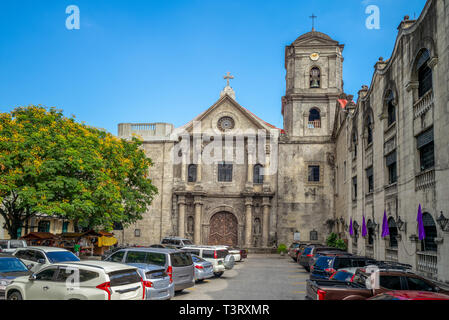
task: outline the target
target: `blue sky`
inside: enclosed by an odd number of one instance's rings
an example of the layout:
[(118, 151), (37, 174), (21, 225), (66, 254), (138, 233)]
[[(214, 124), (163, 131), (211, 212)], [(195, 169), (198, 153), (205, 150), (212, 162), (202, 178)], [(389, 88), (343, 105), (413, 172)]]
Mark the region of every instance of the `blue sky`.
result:
[[(346, 92), (356, 95), (362, 84), (370, 85), (375, 63), (381, 55), (386, 59), (391, 55), (397, 33), (397, 27), (404, 16), (418, 17), (425, 4), (426, 0), (308, 0), (225, 0), (69, 0), (0, 0), (0, 112), (9, 112), (16, 106), (34, 104), (59, 107), (68, 116), (74, 114), (79, 121), (117, 133), (117, 124), (124, 122), (169, 122), (177, 126), (183, 125), (216, 102), (225, 83), (224, 74), (229, 71), (236, 77), (231, 83), (236, 93), (238, 102), (266, 121), (282, 128), (281, 99), (285, 92), (284, 49), (300, 35), (311, 30), (311, 13), (317, 14), (316, 29), (329, 35), (345, 45), (344, 79)], [(367, 16), (364, 11), (368, 5), (377, 5), (380, 10), (380, 30), (370, 30), (365, 27)], [(67, 5), (77, 5), (80, 10), (81, 23), (80, 30), (66, 30)]]

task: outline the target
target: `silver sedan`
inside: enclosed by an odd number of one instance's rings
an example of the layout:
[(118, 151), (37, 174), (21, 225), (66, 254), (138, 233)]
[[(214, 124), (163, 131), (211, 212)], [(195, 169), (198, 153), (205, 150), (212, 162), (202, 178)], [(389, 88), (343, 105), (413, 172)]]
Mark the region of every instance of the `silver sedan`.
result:
[(198, 281), (202, 281), (206, 279), (214, 277), (214, 274), (213, 267), (212, 263), (205, 260), (198, 256), (197, 255), (191, 254), (195, 269), (195, 280)]

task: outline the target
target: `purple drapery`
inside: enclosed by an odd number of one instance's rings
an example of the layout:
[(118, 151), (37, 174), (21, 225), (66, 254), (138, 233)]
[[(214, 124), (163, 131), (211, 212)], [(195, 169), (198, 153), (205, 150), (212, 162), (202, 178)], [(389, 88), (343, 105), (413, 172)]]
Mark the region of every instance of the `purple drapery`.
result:
[(390, 235), (389, 230), (388, 222), (387, 218), (386, 211), (384, 211), (384, 214), (382, 226), (382, 236), (383, 238)]
[(349, 232), (351, 236), (352, 236), (354, 232), (353, 231), (353, 226), (352, 217), (350, 220)]
[(418, 223), (419, 239), (420, 241), (424, 240), (426, 236), (425, 233), (423, 221), (423, 216), (422, 212), (421, 203), (419, 206), (417, 219)]
[(367, 235), (367, 228), (365, 220), (365, 217), (363, 216), (362, 231), (362, 237), (366, 237)]

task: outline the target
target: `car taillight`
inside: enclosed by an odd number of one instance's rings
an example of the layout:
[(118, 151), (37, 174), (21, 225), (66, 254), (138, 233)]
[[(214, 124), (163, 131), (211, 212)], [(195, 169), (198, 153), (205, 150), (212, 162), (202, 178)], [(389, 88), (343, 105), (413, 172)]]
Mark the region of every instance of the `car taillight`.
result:
[(145, 298), (146, 288), (150, 288), (153, 287), (153, 283), (150, 281), (145, 281), (141, 278), (142, 287), (143, 291), (143, 298), (141, 299), (145, 300)]
[(332, 268), (329, 268), (325, 269), (325, 272), (330, 273), (332, 274), (336, 272), (336, 270)]
[(106, 291), (108, 294), (108, 300), (111, 300), (111, 289), (110, 282), (106, 282), (102, 284), (101, 284), (95, 287), (98, 289)]
[(326, 292), (326, 291), (320, 289), (319, 288), (317, 292), (318, 298), (318, 300), (325, 300)]
[(315, 255), (311, 254), (307, 254), (307, 257), (313, 257)]
[(170, 278), (170, 283), (173, 283), (173, 277), (172, 270), (172, 266), (168, 266), (167, 270), (166, 271), (167, 274)]
[(214, 259), (217, 259), (217, 252), (215, 249), (214, 254)]
[(194, 267), (197, 269), (204, 269), (203, 266), (197, 265)]

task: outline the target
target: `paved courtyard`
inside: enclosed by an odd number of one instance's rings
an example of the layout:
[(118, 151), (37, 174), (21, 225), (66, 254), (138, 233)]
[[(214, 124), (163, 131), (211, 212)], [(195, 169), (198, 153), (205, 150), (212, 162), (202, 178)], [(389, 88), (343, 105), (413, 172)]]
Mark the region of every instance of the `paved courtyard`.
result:
[(288, 256), (282, 257), (278, 255), (261, 255), (251, 254), (242, 262), (236, 263), (235, 267), (231, 270), (226, 272), (221, 278), (213, 278), (197, 284), (192, 288), (187, 289), (180, 293), (176, 294), (173, 300), (305, 300), (306, 281), (309, 277), (308, 273)]

